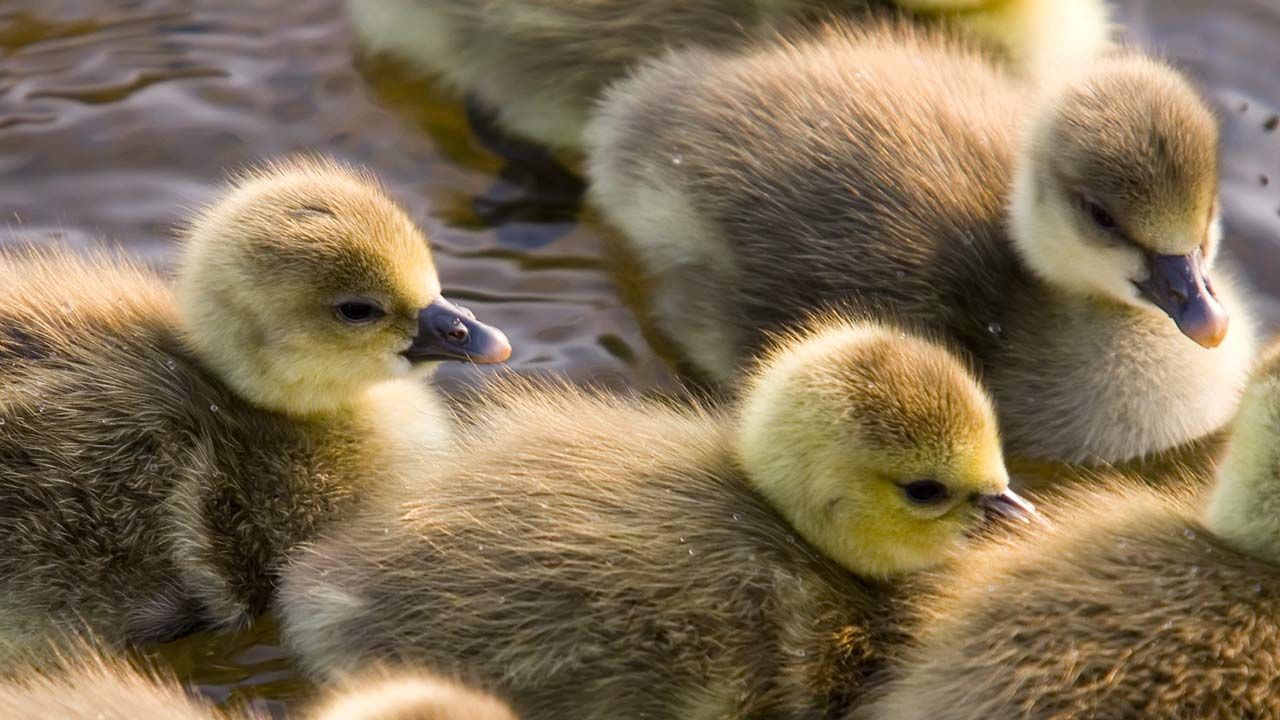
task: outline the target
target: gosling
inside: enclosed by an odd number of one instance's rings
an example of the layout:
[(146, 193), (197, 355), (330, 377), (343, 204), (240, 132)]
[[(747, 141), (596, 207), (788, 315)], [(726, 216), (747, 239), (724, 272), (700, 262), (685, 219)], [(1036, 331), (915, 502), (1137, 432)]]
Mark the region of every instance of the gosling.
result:
[(1027, 506), (1009, 490), (990, 402), (963, 367), (942, 347), (883, 326), (833, 320), (809, 334), (792, 339), (763, 361), (740, 408), (731, 413), (523, 384), (499, 386), (483, 396), (473, 426), (453, 445), (457, 463), (368, 505), (368, 510), (301, 554), (286, 572), (281, 591), (282, 636), (306, 669), (323, 676), (340, 676), (369, 662), (408, 661), (452, 672), (504, 694), (523, 718), (807, 717), (844, 708), (858, 697), (892, 642), (895, 578), (938, 563), (962, 546), (986, 511), (1015, 512)]
[(323, 161), (295, 161), (252, 173), (191, 223), (174, 292), (158, 276), (125, 260), (55, 251), (0, 256), (0, 524), (0, 658), (69, 632), (88, 631), (110, 646), (168, 639), (203, 625), (241, 625), (267, 608), (283, 554), (353, 506), (384, 470), (415, 460), (447, 432), (446, 410), (421, 379), (440, 359), (499, 362), (510, 354), (506, 338), (443, 298), (426, 239), (369, 177)]
[[(1006, 77), (983, 53), (939, 34), (891, 23), (871, 29), (835, 25), (811, 38), (738, 55), (690, 49), (650, 64), (610, 90), (589, 132), (591, 196), (603, 215), (620, 229), (643, 274), (656, 329), (710, 379), (728, 384), (774, 331), (819, 308), (852, 303), (874, 314), (922, 324), (963, 347), (973, 356), (998, 409), (1007, 452), (1018, 458), (1077, 463), (1115, 463), (1166, 450), (1207, 435), (1229, 422), (1252, 357), (1255, 331), (1229, 276), (1209, 280), (1220, 243), (1215, 120), (1200, 98), (1173, 69), (1133, 52), (1113, 53), (1090, 64), (1064, 88), (1039, 95)], [(1226, 306), (1237, 313), (1230, 334)]]
[(587, 121), (604, 88), (643, 61), (660, 55), (665, 47), (742, 48), (832, 13), (866, 18), (898, 7), (913, 11), (922, 22), (948, 25), (998, 51), (1023, 75), (1052, 76), (1102, 51), (1110, 44), (1110, 26), (1104, 0), (876, 0), (623, 0), (348, 0), (348, 10), (358, 35), (369, 49), (400, 58), (458, 88), (495, 115), (498, 126), (509, 133), (559, 149), (580, 149)]
[(906, 656), (884, 696), (870, 708), (867, 717), (900, 720), (945, 717), (953, 720), (1015, 718), (1280, 718), (1280, 668), (1274, 658), (1280, 639), (1280, 496), (1280, 349), (1279, 345), (1260, 366), (1246, 392), (1205, 510), (1195, 493), (1159, 494), (1148, 488), (1133, 487), (1081, 496), (1068, 503), (1051, 534), (997, 544), (965, 557), (921, 613), (918, 644)]

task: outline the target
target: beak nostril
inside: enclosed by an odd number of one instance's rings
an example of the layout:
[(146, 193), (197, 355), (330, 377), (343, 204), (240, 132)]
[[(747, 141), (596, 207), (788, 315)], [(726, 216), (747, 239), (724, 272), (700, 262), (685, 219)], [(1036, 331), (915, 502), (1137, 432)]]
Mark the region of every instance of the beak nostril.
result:
[(444, 298), (438, 298), (418, 312), (419, 330), (409, 349), (403, 353), (413, 361), (440, 360), (463, 360), (482, 364), (499, 363), (507, 360), (511, 352), (510, 345), (505, 335), (499, 330), (476, 320), (470, 311), (455, 305)]
[(445, 335), (448, 341), (458, 345), (465, 345), (469, 339), (469, 332), (466, 326), (459, 320), (455, 320), (452, 326), (446, 330)]

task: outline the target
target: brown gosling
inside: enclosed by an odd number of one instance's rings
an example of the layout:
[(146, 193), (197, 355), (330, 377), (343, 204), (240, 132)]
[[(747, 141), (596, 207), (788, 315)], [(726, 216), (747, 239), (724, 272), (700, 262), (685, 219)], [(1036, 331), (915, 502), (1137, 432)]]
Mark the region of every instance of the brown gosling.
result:
[(282, 634), (305, 667), (322, 676), (340, 676), (371, 662), (412, 662), (456, 674), (503, 693), (523, 718), (807, 717), (847, 707), (882, 663), (893, 630), (894, 590), (901, 575), (935, 565), (959, 549), (987, 511), (1017, 511), (1026, 505), (1008, 490), (991, 404), (965, 369), (944, 348), (888, 327), (833, 319), (809, 333), (790, 338), (762, 361), (738, 410), (719, 411), (523, 384), (498, 385), (482, 397), (474, 425), (454, 443), (456, 462), (368, 506), (368, 510), (298, 555), (281, 584)]
[[(693, 50), (671, 54), (611, 89), (589, 132), (591, 195), (603, 214), (621, 230), (644, 275), (656, 325), (696, 368), (728, 384), (769, 336), (816, 309), (855, 302), (874, 314), (920, 323), (965, 348), (975, 360), (998, 409), (1007, 452), (1018, 458), (1083, 463), (1115, 463), (1172, 448), (1209, 434), (1229, 422), (1253, 354), (1254, 328), (1233, 281), (1215, 266), (1220, 243), (1216, 125), (1212, 114), (1183, 78), (1165, 65), (1133, 52), (1116, 52), (1087, 65), (1064, 88), (1040, 94), (1008, 78), (981, 52), (932, 32), (892, 24), (870, 29), (833, 26), (812, 38), (736, 55)], [(1227, 306), (1236, 314), (1229, 334)]]
[(886, 693), (864, 715), (870, 718), (901, 720), (945, 717), (952, 720), (1018, 718), (1280, 718), (1280, 665), (1275, 660), (1280, 641), (1280, 392), (1280, 349), (1278, 345), (1255, 372), (1232, 427), (1229, 448), (1205, 504), (1199, 493), (1162, 494), (1136, 485), (1072, 497), (1057, 514), (1056, 530), (1035, 538), (999, 543), (962, 558), (921, 613), (918, 644), (907, 653)]
[(866, 18), (898, 7), (916, 11), (924, 22), (942, 21), (1000, 50), (1015, 68), (1032, 75), (1057, 74), (1109, 46), (1109, 21), (1103, 0), (869, 0), (533, 0), (348, 0), (348, 10), (358, 35), (371, 50), (398, 57), (440, 78), (496, 112), (498, 121), (506, 131), (558, 148), (579, 149), (589, 117), (605, 87), (645, 60), (659, 56), (668, 47), (739, 48), (830, 14)]
[(101, 255), (79, 258), (63, 251), (0, 255), (0, 547), (0, 657), (83, 627), (110, 645), (166, 639), (202, 624), (241, 625), (267, 608), (284, 553), (353, 506), (381, 472), (444, 440), (448, 425), (445, 409), (422, 379), (439, 360), (501, 361), (510, 353), (505, 337), (442, 298), (432, 255), (421, 233), (368, 176), (322, 161), (295, 161), (250, 174), (195, 219), (188, 231), (175, 292), (160, 277), (127, 261)]

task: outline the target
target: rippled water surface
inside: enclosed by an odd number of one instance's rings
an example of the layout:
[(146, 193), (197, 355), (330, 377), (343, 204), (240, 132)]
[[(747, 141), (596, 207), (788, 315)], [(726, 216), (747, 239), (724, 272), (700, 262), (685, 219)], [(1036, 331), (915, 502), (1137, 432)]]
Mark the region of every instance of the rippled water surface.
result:
[[(430, 232), (447, 292), (472, 306), (480, 317), (507, 330), (516, 349), (511, 364), (522, 369), (549, 369), (612, 386), (670, 387), (672, 376), (646, 341), (611, 281), (600, 236), (571, 212), (515, 206), (499, 160), (473, 141), (458, 101), (390, 61), (360, 56), (337, 0), (145, 0), (134, 2), (0, 1), (0, 212), (6, 224), (0, 243), (58, 242), (84, 246), (120, 245), (162, 268), (172, 262), (173, 230), (188, 208), (211, 199), (227, 171), (260, 159), (309, 149), (367, 165), (385, 179), (393, 194)], [(1224, 120), (1224, 191), (1229, 250), (1261, 292), (1260, 312), (1269, 330), (1280, 324), (1280, 272), (1275, 245), (1280, 202), (1280, 0), (1132, 0), (1116, 9), (1135, 39), (1177, 58), (1206, 87)], [(271, 622), (236, 637), (195, 636), (161, 649), (158, 656), (219, 701), (239, 702), (255, 698), (278, 713), (307, 692), (275, 641)], [(454, 386), (475, 370), (453, 367), (442, 373), (446, 386)]]

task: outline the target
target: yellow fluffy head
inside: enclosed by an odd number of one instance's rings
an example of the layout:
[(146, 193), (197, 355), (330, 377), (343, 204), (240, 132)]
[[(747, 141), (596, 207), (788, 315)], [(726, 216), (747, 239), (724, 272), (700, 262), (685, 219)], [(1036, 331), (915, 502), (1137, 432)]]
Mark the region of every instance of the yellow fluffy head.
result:
[(808, 541), (851, 570), (864, 576), (887, 576), (930, 567), (964, 544), (965, 536), (983, 518), (985, 505), (1009, 490), (992, 403), (967, 370), (943, 347), (887, 326), (834, 319), (819, 323), (814, 331), (782, 341), (762, 361), (745, 386), (738, 449), (745, 472), (774, 505)]
[(1015, 240), (1031, 268), (1048, 281), (1067, 290), (1104, 297), (1172, 317), (1185, 334), (1203, 345), (1215, 346), (1226, 332), (1226, 315), (1214, 296), (1208, 273), (1216, 255), (1221, 234), (1218, 217), (1218, 128), (1212, 113), (1197, 92), (1173, 68), (1136, 53), (1118, 52), (1097, 60), (1047, 100), (1031, 124), (1015, 184), (1012, 211)]
[(375, 383), (409, 374), (414, 367), (431, 367), (405, 354), (422, 334), (422, 312), (440, 300), (441, 287), (427, 241), (407, 215), (388, 198), (372, 177), (331, 162), (298, 159), (244, 175), (226, 194), (194, 219), (188, 232), (178, 280), (178, 291), (186, 336), (202, 360), (250, 401), (284, 412), (306, 414), (346, 405)]

